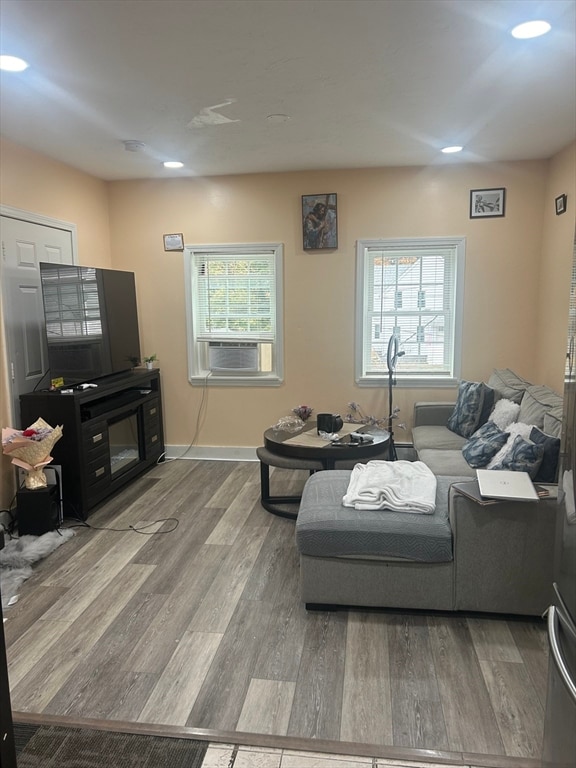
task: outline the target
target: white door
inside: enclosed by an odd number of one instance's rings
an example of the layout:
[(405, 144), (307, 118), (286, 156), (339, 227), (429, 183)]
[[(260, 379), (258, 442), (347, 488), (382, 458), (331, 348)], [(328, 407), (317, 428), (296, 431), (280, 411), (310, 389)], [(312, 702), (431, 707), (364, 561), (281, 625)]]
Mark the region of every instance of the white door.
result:
[(2, 243), (2, 262), (0, 266), (9, 371), (12, 388), (11, 394), (14, 424), (9, 425), (21, 429), (28, 425), (20, 425), (19, 396), (40, 386), (49, 386), (48, 366), (39, 265), (40, 261), (58, 263), (74, 263), (73, 239), (76, 228), (66, 229), (2, 215), (0, 219), (0, 235)]

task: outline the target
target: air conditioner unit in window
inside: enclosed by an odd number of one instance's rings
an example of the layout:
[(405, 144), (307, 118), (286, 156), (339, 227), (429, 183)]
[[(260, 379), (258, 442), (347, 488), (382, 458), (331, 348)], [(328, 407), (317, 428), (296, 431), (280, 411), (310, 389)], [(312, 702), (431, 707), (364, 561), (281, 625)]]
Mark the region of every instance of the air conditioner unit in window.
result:
[(220, 373), (233, 372), (239, 373), (258, 372), (258, 347), (257, 343), (247, 342), (209, 342), (209, 367), (212, 372)]

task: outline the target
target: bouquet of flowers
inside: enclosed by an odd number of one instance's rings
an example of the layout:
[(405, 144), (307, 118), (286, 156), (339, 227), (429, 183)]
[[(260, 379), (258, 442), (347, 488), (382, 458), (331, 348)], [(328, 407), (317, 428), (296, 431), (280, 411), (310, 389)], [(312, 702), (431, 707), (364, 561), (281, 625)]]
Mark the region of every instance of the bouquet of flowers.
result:
[(25, 485), (27, 489), (35, 489), (47, 486), (47, 480), (43, 468), (53, 460), (50, 454), (55, 444), (62, 437), (62, 426), (53, 427), (40, 418), (25, 430), (18, 430), (11, 428), (2, 428), (2, 449), (4, 454), (12, 457), (12, 463), (26, 470)]
[(292, 409), (292, 412), (303, 421), (305, 421), (309, 418), (314, 409), (307, 405), (301, 405)]

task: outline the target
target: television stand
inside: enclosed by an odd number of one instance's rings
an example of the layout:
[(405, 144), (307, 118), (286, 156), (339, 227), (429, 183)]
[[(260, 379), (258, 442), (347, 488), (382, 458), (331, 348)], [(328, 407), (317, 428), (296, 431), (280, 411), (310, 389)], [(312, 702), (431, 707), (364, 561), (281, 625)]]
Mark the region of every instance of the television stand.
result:
[(41, 417), (53, 427), (62, 425), (63, 435), (52, 450), (53, 463), (62, 467), (62, 491), (65, 516), (85, 519), (95, 507), (155, 465), (163, 457), (164, 445), (160, 374), (158, 370), (134, 369), (123, 374), (96, 380), (98, 387), (83, 389), (76, 388), (67, 394), (60, 391), (41, 391), (24, 394), (20, 397), (22, 428), (27, 427)]

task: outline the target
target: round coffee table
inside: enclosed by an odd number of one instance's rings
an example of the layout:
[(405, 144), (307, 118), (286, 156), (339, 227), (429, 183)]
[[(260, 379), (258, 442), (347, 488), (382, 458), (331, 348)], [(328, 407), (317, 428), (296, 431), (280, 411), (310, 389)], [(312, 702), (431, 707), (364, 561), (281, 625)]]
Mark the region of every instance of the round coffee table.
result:
[[(297, 518), (297, 512), (287, 511), (278, 505), (296, 504), (300, 503), (300, 496), (270, 496), (269, 470), (270, 466), (292, 469), (307, 469), (312, 473), (319, 470), (331, 470), (337, 467), (338, 462), (362, 462), (386, 453), (390, 436), (387, 431), (363, 425), (345, 423), (340, 433), (341, 439), (336, 443), (324, 441), (318, 436), (316, 422), (309, 422), (299, 431), (295, 433), (269, 428), (264, 433), (264, 447), (257, 450), (261, 468), (261, 504), (269, 511), (282, 517)], [(354, 443), (350, 436), (352, 431), (372, 436), (372, 442)]]

